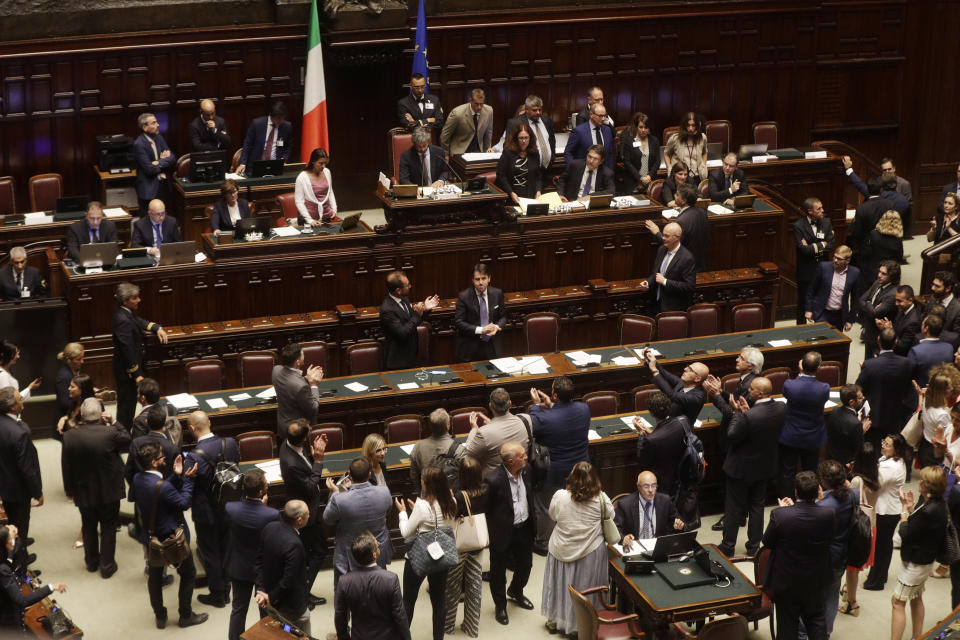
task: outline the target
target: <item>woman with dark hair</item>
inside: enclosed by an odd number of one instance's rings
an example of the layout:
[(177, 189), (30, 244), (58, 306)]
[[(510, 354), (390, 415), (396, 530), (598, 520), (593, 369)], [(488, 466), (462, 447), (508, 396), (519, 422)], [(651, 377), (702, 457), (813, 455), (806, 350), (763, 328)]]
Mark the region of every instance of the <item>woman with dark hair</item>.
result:
[[(590, 463), (581, 461), (575, 464), (567, 478), (566, 487), (555, 492), (549, 507), (549, 515), (557, 523), (548, 542), (548, 552), (543, 584), (541, 613), (547, 618), (545, 625), (548, 631), (569, 634), (576, 633), (578, 629), (575, 611), (571, 605), (567, 584), (580, 591), (601, 584), (607, 584), (607, 553), (601, 521), (604, 516), (613, 518), (614, 508), (609, 499), (602, 491), (598, 476)], [(599, 606), (596, 596), (591, 596), (595, 606)]]
[(881, 442), (881, 456), (878, 463), (878, 482), (879, 486), (876, 505), (876, 532), (874, 550), (874, 563), (862, 588), (867, 590), (882, 591), (886, 582), (893, 549), (893, 537), (901, 513), (900, 490), (906, 482), (906, 466), (904, 460), (907, 450), (907, 446), (902, 435), (896, 433), (885, 436)]
[(13, 387), (18, 389), (23, 400), (27, 399), (31, 396), (31, 392), (40, 386), (41, 380), (40, 378), (35, 379), (27, 386), (21, 389), (17, 380), (10, 372), (10, 368), (20, 359), (20, 349), (14, 344), (4, 339), (0, 344), (0, 388)]
[[(460, 628), (467, 636), (477, 638), (479, 633), (479, 618), (482, 595), (482, 573), (481, 560), (482, 550), (468, 552), (459, 552), (459, 564), (448, 571), (446, 590), (446, 616), (445, 633), (454, 634), (459, 600), (462, 596), (464, 604), (464, 619)], [(483, 466), (474, 457), (466, 456), (459, 461), (458, 479), (460, 490), (455, 493), (458, 523), (470, 515), (485, 514), (487, 509), (488, 489), (483, 480)]]
[(679, 127), (679, 132), (667, 141), (664, 156), (666, 165), (669, 170), (676, 162), (681, 161), (687, 165), (690, 173), (698, 184), (700, 180), (707, 179), (707, 142), (703, 117), (691, 111), (686, 113)]
[(927, 239), (934, 243), (938, 243), (960, 233), (960, 196), (951, 192), (946, 195), (942, 205), (943, 211), (942, 215), (938, 212), (931, 220), (931, 227), (927, 234)]
[(858, 616), (860, 612), (860, 607), (857, 601), (857, 592), (859, 576), (859, 572), (873, 565), (876, 540), (876, 505), (879, 487), (878, 461), (874, 445), (870, 442), (864, 442), (854, 458), (850, 466), (850, 488), (857, 491), (860, 497), (859, 508), (869, 517), (873, 533), (871, 553), (866, 563), (860, 567), (846, 566), (845, 589), (841, 593), (842, 600), (839, 611), (853, 616)]
[[(434, 531), (440, 527), (447, 527), (452, 530), (457, 513), (457, 504), (451, 491), (445, 473), (437, 466), (429, 466), (423, 470), (421, 477), (421, 492), (415, 503), (408, 499), (409, 516), (400, 498), (394, 498), (399, 515), (399, 527), (402, 536), (409, 540), (421, 533)], [(445, 591), (448, 569), (426, 575), (433, 612), (432, 619), (433, 640), (443, 640), (446, 614), (445, 608)], [(405, 563), (403, 575), (403, 598), (408, 620), (412, 623), (415, 605), (424, 577), (415, 572), (408, 557)]]
[(246, 199), (239, 198), (238, 186), (234, 180), (226, 179), (220, 187), (221, 199), (216, 202), (211, 217), (211, 227), (215, 235), (219, 235), (223, 232), (232, 232), (240, 219), (251, 217), (251, 208)]
[(80, 373), (72, 379), (68, 388), (68, 396), (70, 400), (70, 408), (66, 414), (59, 419), (56, 430), (61, 437), (65, 431), (75, 427), (79, 421), (79, 413), (81, 404), (85, 399), (95, 396), (95, 390), (92, 379), (88, 374)]
[(323, 223), (339, 222), (340, 218), (336, 218), (337, 204), (332, 185), (331, 173), (328, 166), (330, 158), (325, 149), (316, 147), (312, 152), (304, 170), (298, 174), (295, 185), (295, 203), (301, 220), (312, 226), (317, 226)]
[(512, 130), (507, 138), (496, 170), (496, 184), (509, 195), (514, 204), (519, 204), (519, 198), (537, 199), (540, 195), (542, 184), (540, 165), (540, 158), (535, 135), (528, 124), (522, 122)]
[(682, 161), (678, 161), (671, 168), (670, 176), (664, 180), (660, 198), (663, 203), (670, 207), (676, 207), (675, 196), (677, 191), (681, 185), (686, 184), (696, 188), (698, 184), (695, 179), (690, 176), (686, 163)]
[(67, 585), (63, 583), (49, 583), (27, 595), (22, 592), (20, 579), (15, 571), (10, 558), (16, 545), (17, 529), (14, 525), (0, 525), (0, 548), (3, 556), (0, 560), (0, 636), (9, 637), (3, 629), (13, 629), (26, 635), (23, 620), (25, 609), (47, 597), (54, 591), (63, 593), (66, 589)]
[(633, 117), (631, 124), (620, 136), (619, 154), (623, 163), (622, 168), (617, 165), (617, 195), (629, 195), (637, 192), (646, 193), (648, 186), (656, 176), (660, 163), (661, 151), (659, 138), (650, 134), (649, 119), (645, 113), (637, 112)]

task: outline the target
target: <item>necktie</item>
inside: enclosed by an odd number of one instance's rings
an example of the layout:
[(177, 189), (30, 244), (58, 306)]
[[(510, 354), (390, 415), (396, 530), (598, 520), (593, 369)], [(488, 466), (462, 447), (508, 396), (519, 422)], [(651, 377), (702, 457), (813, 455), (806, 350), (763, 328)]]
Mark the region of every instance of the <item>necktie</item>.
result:
[(263, 160), (268, 160), (273, 159), (273, 154), (276, 130), (275, 126), (268, 122), (268, 133), (261, 158)]
[(871, 304), (876, 304), (876, 300), (879, 294), (880, 294), (884, 287), (880, 285), (874, 293), (871, 299)]
[(640, 537), (642, 539), (648, 539), (653, 537), (652, 530), (652, 522), (650, 516), (650, 510), (652, 503), (648, 502), (644, 502), (644, 510), (643, 523), (641, 528)]
[(17, 275), (16, 273), (16, 278), (18, 291), (22, 292), (23, 288), (22, 277), (22, 273), (18, 273)]
[(403, 299), (401, 301), (405, 312), (409, 317), (411, 314), (411, 309), (409, 304), (407, 300)]
[(479, 131), (479, 114), (475, 113), (473, 115), (474, 125), (474, 129), (475, 137), (477, 141), (478, 147), (480, 146)]
[(93, 243), (98, 243), (99, 241), (99, 233), (98, 229), (91, 229), (90, 232), (90, 242)]
[[(668, 251), (661, 265), (659, 272), (664, 275), (672, 258), (673, 253)], [(657, 294), (656, 298), (659, 302), (661, 296), (662, 286), (658, 285), (657, 290)]]
[(541, 131), (539, 125), (539, 121), (537, 122), (530, 122), (531, 126), (537, 137), (538, 150), (540, 154), (540, 160), (542, 168), (547, 168), (550, 157), (550, 151)]
[(731, 179), (732, 178), (728, 177), (726, 179), (726, 187), (728, 192), (732, 185)]
[(421, 170), (421, 186), (427, 186), (431, 184), (428, 164), (426, 161), (426, 154), (420, 154)]
[(582, 196), (588, 196), (591, 192), (591, 186), (593, 178), (593, 169), (587, 171), (587, 178), (583, 189)]
[(148, 141), (149, 141), (153, 151), (154, 155), (154, 160), (159, 160), (159, 157), (157, 147), (154, 139), (148, 136)]
[[(489, 322), (489, 315), (485, 296), (479, 296), (480, 322), (480, 327), (485, 327)], [(489, 342), (490, 336), (481, 334), (481, 340)]]
[(600, 128), (595, 126), (594, 130), (595, 132), (596, 144), (603, 145), (602, 134), (601, 136)]
[(154, 236), (154, 247), (159, 248), (162, 242), (162, 235), (160, 229), (160, 224), (153, 224)]

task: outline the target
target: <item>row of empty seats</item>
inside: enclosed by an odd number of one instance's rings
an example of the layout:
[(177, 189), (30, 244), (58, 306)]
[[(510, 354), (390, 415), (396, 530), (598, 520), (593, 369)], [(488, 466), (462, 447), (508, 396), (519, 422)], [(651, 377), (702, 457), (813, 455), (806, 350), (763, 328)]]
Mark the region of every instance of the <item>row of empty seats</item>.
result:
[[(30, 211), (55, 211), (57, 199), (63, 197), (63, 180), (61, 175), (57, 173), (48, 173), (32, 176), (28, 182), (28, 189), (30, 200)], [(4, 176), (0, 178), (0, 215), (6, 215), (18, 213), (15, 196), (16, 188), (14, 177)]]

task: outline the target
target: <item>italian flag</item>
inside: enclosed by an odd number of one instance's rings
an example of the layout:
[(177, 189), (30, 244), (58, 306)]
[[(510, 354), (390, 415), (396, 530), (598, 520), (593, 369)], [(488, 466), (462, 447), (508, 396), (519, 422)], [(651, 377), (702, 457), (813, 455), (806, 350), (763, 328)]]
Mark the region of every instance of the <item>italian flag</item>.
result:
[(311, 3), (311, 9), (308, 30), (308, 48), (304, 92), (301, 155), (302, 162), (306, 163), (315, 148), (321, 147), (330, 152), (326, 108), (326, 94), (317, 5), (316, 0)]

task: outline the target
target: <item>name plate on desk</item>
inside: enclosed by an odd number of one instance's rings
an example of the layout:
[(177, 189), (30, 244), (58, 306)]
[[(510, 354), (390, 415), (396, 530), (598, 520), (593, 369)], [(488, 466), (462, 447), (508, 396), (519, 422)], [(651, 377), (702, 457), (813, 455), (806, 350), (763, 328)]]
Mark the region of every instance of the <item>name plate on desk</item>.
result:
[(810, 151), (804, 153), (804, 159), (824, 159), (828, 157), (827, 151), (823, 150), (824, 151)]

